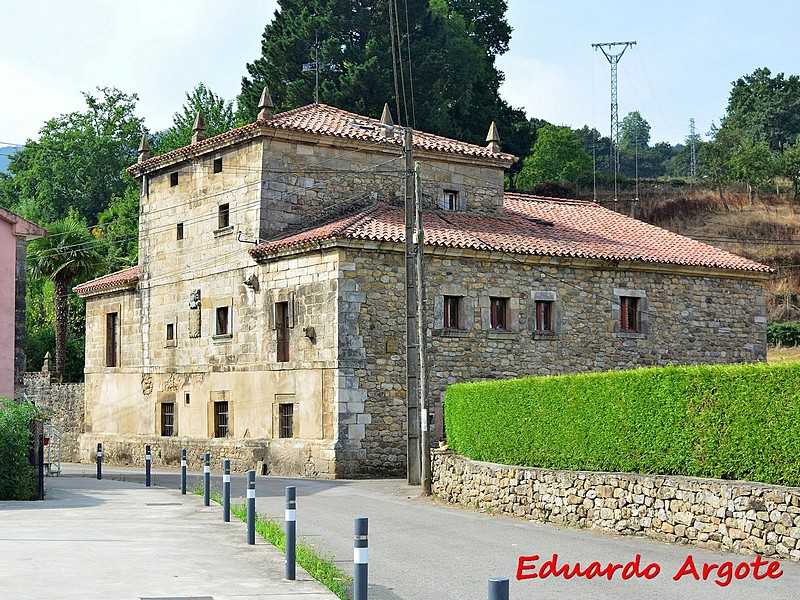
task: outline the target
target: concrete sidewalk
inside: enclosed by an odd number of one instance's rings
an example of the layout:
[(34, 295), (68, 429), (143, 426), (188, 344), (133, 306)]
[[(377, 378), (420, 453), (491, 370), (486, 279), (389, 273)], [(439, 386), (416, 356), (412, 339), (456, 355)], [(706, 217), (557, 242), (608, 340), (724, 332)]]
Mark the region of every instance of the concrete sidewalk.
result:
[(0, 502), (0, 597), (4, 600), (58, 599), (62, 600), (181, 599), (199, 600), (282, 599), (328, 600), (336, 597), (298, 566), (296, 582), (283, 581), (284, 555), (257, 535), (255, 546), (246, 545), (246, 526), (233, 516), (231, 523), (223, 523), (221, 507), (213, 503), (206, 509), (201, 497), (162, 488), (146, 488), (139, 484), (87, 477), (66, 476), (47, 479), (47, 499), (40, 502)]

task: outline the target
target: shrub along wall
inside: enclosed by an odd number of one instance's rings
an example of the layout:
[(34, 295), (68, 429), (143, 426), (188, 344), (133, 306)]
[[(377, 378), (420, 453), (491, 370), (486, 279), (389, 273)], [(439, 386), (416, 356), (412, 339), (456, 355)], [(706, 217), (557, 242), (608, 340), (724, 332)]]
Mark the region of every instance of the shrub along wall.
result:
[(448, 444), (455, 452), (475, 460), (548, 469), (632, 472), (644, 474), (679, 475), (755, 481), (790, 486), (800, 486), (800, 365), (752, 364), (642, 369), (627, 371), (451, 385), (446, 393), (445, 418)]
[(32, 500), (37, 492), (36, 481), (34, 477), (34, 469), (29, 460), (31, 445), (31, 432), (30, 425), (31, 421), (39, 416), (36, 407), (28, 402), (18, 403), (10, 398), (0, 398), (0, 500)]

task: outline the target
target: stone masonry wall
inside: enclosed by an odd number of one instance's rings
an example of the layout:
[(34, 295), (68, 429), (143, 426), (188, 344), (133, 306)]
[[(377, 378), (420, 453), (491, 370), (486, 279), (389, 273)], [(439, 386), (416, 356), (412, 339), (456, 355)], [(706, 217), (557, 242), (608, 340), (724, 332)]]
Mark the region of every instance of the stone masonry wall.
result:
[[(602, 262), (581, 264), (542, 257), (514, 260), (512, 256), (490, 260), (485, 256), (464, 251), (452, 256), (438, 252), (426, 257), (428, 356), (432, 423), (431, 429), (434, 440), (443, 434), (442, 407), (446, 386), (465, 381), (623, 369), (671, 364), (729, 363), (765, 360), (766, 349), (766, 319), (762, 284), (719, 274), (651, 270)], [(351, 404), (346, 415), (340, 415), (340, 423), (349, 423), (339, 436), (358, 436), (360, 471), (375, 476), (401, 475), (405, 469), (406, 443), (405, 370), (405, 289), (402, 253), (386, 247), (348, 250), (340, 265), (339, 350), (340, 379), (345, 379)], [(619, 332), (619, 296), (637, 294), (640, 298), (642, 332)], [(535, 332), (534, 301), (541, 297), (554, 300), (554, 332)], [(492, 331), (489, 320), (490, 297), (508, 298), (508, 328)], [(458, 329), (443, 329), (443, 296), (460, 297), (462, 322)]]
[(769, 557), (800, 560), (800, 489), (737, 481), (615, 473), (558, 471), (475, 462), (448, 451), (433, 451), (433, 493), (443, 500), (489, 512), (507, 514), (556, 524), (595, 529), (627, 535), (642, 535), (667, 542), (689, 544), (744, 553), (758, 553)]
[(84, 432), (84, 383), (62, 383), (51, 380), (51, 373), (39, 372), (29, 372), (24, 374), (25, 386), (25, 392), (29, 398), (35, 401), (36, 405), (44, 409), (47, 415), (45, 421), (60, 427), (64, 432), (62, 443), (62, 460), (68, 462), (77, 460), (80, 435)]

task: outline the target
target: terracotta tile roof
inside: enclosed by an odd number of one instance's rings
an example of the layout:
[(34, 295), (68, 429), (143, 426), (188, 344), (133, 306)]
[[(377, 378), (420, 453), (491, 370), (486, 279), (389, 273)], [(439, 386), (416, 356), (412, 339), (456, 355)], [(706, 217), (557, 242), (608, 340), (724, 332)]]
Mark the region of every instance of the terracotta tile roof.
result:
[(73, 291), (81, 296), (108, 290), (115, 287), (128, 286), (137, 282), (139, 278), (139, 267), (135, 266), (94, 279), (74, 287)]
[[(400, 128), (396, 134), (387, 134), (379, 119), (367, 117), (322, 104), (312, 104), (274, 115), (271, 120), (261, 120), (135, 164), (128, 168), (128, 173), (144, 167), (156, 167), (161, 164), (195, 155), (205, 147), (217, 146), (221, 142), (232, 140), (258, 132), (261, 128), (304, 132), (372, 143), (385, 143), (403, 147), (403, 138)], [(471, 144), (415, 130), (413, 136), (413, 145), (415, 149), (499, 160), (511, 164), (517, 160), (515, 156), (507, 153), (493, 152), (485, 147)], [(486, 123), (487, 131), (490, 123)]]
[[(590, 202), (544, 198), (508, 192), (505, 196), (505, 209), (502, 218), (463, 213), (429, 212), (424, 213), (425, 243), (437, 246), (524, 254), (707, 267), (769, 273), (769, 267), (688, 238), (625, 216)], [(404, 212), (399, 208), (378, 203), (353, 215), (284, 238), (262, 243), (249, 251), (254, 259), (266, 258), (271, 252), (286, 248), (307, 246), (323, 240), (337, 238), (397, 242), (404, 242)]]

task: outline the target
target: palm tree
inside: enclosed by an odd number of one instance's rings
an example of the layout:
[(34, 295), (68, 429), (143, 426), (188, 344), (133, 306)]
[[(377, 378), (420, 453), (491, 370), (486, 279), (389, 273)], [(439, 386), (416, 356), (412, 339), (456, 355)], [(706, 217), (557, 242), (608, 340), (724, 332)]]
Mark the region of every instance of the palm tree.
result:
[(28, 247), (28, 263), (31, 276), (51, 279), (54, 284), (54, 300), (56, 359), (56, 370), (61, 376), (65, 373), (68, 312), (67, 299), (70, 285), (76, 279), (84, 280), (94, 277), (106, 267), (106, 260), (97, 248), (97, 241), (92, 235), (83, 221), (73, 214), (47, 225), (48, 236), (32, 241)]

